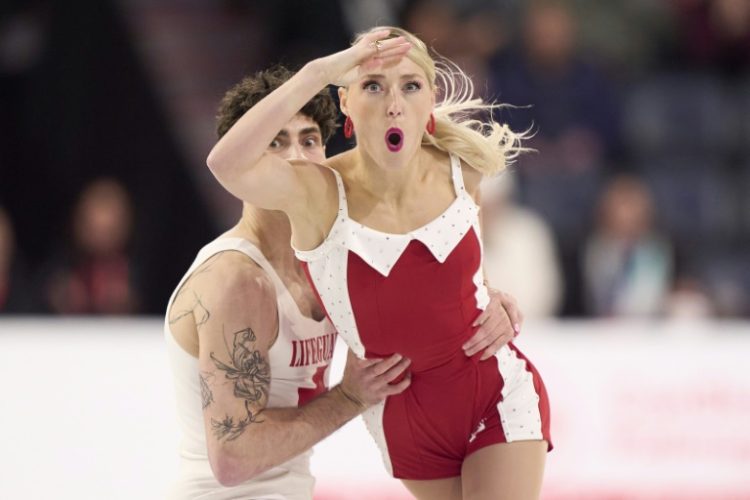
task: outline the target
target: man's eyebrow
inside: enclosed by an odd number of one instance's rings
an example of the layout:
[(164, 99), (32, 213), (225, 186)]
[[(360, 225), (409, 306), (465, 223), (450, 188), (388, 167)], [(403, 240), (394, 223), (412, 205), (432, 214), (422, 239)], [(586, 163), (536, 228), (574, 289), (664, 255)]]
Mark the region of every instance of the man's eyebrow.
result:
[(316, 134), (320, 135), (321, 133), (320, 129), (317, 127), (307, 127), (300, 130), (300, 135), (303, 135)]
[(280, 137), (279, 136), (287, 138), (289, 137), (289, 132), (285, 129), (281, 129), (276, 135), (276, 137)]

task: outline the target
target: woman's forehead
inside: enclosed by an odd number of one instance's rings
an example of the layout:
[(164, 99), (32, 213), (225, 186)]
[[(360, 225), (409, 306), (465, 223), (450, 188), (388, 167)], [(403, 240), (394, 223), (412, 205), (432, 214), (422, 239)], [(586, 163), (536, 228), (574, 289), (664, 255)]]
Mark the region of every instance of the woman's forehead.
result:
[(428, 78), (427, 77), (424, 70), (416, 63), (410, 59), (405, 57), (396, 65), (391, 67), (378, 69), (363, 75), (363, 78), (397, 78), (418, 77), (424, 79)]

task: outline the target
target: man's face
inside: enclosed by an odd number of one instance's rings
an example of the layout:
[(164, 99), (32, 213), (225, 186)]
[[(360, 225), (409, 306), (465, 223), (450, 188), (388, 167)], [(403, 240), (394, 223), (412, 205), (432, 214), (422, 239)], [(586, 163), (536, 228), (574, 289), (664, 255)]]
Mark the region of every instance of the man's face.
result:
[(306, 160), (321, 164), (325, 159), (325, 151), (319, 126), (310, 118), (298, 112), (282, 129), (268, 147), (266, 151), (287, 160)]

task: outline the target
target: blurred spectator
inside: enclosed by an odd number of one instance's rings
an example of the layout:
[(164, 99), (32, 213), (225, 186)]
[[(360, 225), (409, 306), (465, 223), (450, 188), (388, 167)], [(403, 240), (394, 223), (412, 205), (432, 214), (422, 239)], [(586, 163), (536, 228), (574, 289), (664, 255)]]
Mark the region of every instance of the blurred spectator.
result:
[(518, 106), (531, 106), (530, 110), (514, 109), (508, 113), (507, 120), (515, 130), (523, 130), (533, 126), (538, 132), (532, 144), (541, 153), (528, 159), (534, 163), (528, 170), (546, 169), (560, 171), (578, 172), (601, 167), (605, 159), (614, 155), (619, 143), (618, 117), (613, 86), (599, 69), (584, 61), (577, 53), (578, 26), (567, 3), (559, 0), (536, 0), (529, 3), (522, 20), (521, 49), (506, 62), (492, 69), (494, 93), (503, 102)]
[(579, 266), (581, 261), (579, 243), (587, 234), (601, 180), (605, 171), (620, 154), (619, 115), (613, 86), (600, 69), (583, 60), (578, 53), (578, 26), (570, 2), (558, 0), (534, 0), (524, 4), (521, 21), (520, 47), (510, 51), (506, 60), (496, 60), (492, 70), (494, 95), (503, 102), (520, 108), (507, 108), (499, 118), (516, 130), (534, 129), (535, 135), (526, 145), (537, 150), (537, 154), (524, 155), (518, 162), (519, 200), (539, 213), (551, 226), (558, 240), (566, 290), (562, 313), (567, 316), (582, 315), (583, 309)]
[(17, 313), (30, 312), (31, 302), (31, 292), (29, 284), (25, 277), (24, 267), (16, 254), (17, 250), (12, 222), (7, 212), (0, 206), (0, 313)]
[(485, 275), (492, 286), (503, 289), (515, 296), (524, 315), (529, 318), (554, 316), (558, 311), (562, 300), (562, 278), (553, 234), (544, 220), (532, 211), (516, 204), (513, 198), (514, 179), (509, 172), (499, 177), (486, 179), (482, 186), (482, 213)]
[(621, 176), (616, 178), (607, 186), (600, 199), (597, 225), (593, 233), (585, 243), (583, 268), (588, 310), (591, 314), (599, 316), (651, 316), (663, 312), (673, 273), (673, 250), (669, 241), (657, 232), (654, 222), (653, 201), (646, 185), (637, 177)]
[(726, 78), (746, 76), (750, 65), (750, 3), (746, 0), (673, 0), (679, 22), (679, 49), (686, 65), (690, 67), (701, 67), (717, 71)]
[(620, 78), (630, 78), (637, 76), (650, 69), (663, 60), (674, 43), (675, 33), (675, 25), (674, 12), (668, 2), (648, 0), (573, 0), (576, 16), (579, 21), (581, 51), (584, 56), (595, 61), (607, 70), (608, 75)]
[(131, 237), (132, 209), (129, 195), (118, 181), (110, 179), (100, 179), (86, 186), (79, 198), (73, 214), (71, 247), (58, 263), (54, 264), (46, 289), (48, 305), (53, 312), (67, 314), (124, 314), (138, 312), (139, 297), (132, 283), (132, 265), (128, 250), (128, 243)]
[(487, 98), (489, 94), (488, 82), (490, 69), (490, 62), (504, 52), (511, 40), (511, 34), (508, 28), (507, 9), (500, 9), (495, 1), (488, 0), (408, 0), (401, 11), (401, 25), (421, 38), (440, 55), (449, 59), (458, 65), (471, 79), (478, 95)]
[(691, 319), (706, 318), (714, 315), (714, 307), (705, 287), (698, 279), (686, 275), (677, 279), (665, 303), (665, 312), (668, 317), (675, 319)]

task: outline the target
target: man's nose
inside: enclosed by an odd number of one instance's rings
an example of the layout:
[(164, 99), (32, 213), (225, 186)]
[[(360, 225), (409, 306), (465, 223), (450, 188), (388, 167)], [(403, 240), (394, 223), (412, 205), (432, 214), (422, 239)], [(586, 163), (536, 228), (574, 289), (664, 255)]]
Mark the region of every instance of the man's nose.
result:
[(294, 143), (289, 150), (289, 160), (302, 160), (306, 159), (304, 152), (304, 148), (298, 143)]

